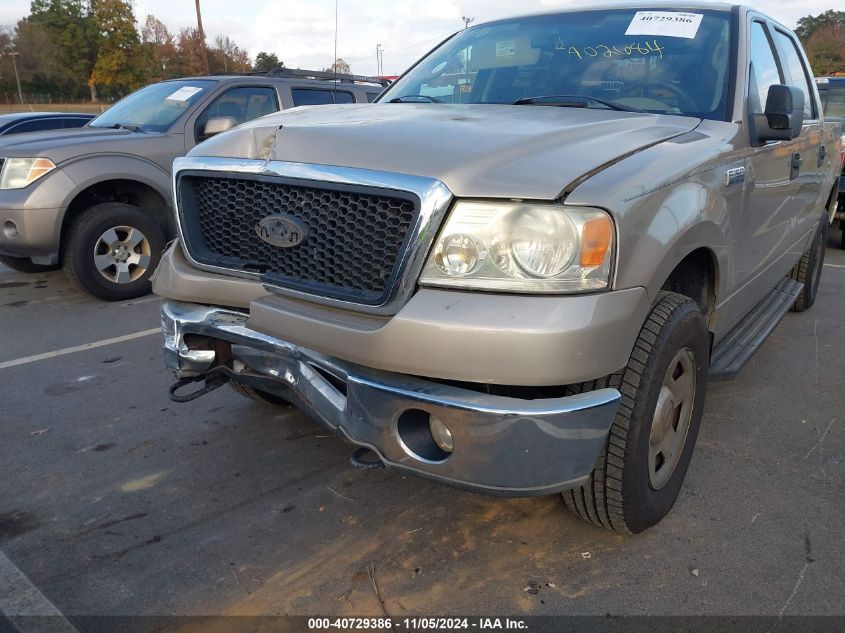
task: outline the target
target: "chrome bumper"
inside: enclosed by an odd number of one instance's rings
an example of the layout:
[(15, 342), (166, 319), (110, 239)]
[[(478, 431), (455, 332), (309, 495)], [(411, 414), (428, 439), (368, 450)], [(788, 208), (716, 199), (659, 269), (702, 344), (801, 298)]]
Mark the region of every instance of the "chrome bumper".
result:
[[(249, 329), (247, 313), (183, 302), (164, 301), (161, 312), (166, 366), (179, 378), (202, 375), (218, 363), (228, 362), (237, 381), (283, 396), (328, 429), (358, 445), (373, 449), (387, 465), (448, 484), (482, 493), (521, 496), (548, 494), (579, 486), (587, 479), (604, 445), (621, 397), (616, 389), (604, 389), (563, 398), (527, 400), (485, 394), (405, 375), (380, 371), (340, 361)], [(428, 416), (436, 416), (452, 432), (454, 447), (452, 454), (439, 454), (428, 430)], [(426, 441), (435, 447), (432, 453)]]

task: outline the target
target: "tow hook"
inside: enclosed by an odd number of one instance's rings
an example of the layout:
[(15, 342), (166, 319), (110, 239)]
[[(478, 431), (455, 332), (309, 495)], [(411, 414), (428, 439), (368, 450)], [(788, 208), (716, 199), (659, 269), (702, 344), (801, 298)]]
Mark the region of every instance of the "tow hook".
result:
[[(230, 370), (224, 366), (218, 366), (205, 373), (198, 376), (193, 376), (180, 379), (171, 385), (169, 389), (169, 395), (171, 400), (178, 403), (185, 403), (196, 399), (222, 386), (228, 382)], [(176, 394), (178, 390), (186, 386), (195, 383), (204, 383), (204, 386), (196, 390), (186, 394)]]

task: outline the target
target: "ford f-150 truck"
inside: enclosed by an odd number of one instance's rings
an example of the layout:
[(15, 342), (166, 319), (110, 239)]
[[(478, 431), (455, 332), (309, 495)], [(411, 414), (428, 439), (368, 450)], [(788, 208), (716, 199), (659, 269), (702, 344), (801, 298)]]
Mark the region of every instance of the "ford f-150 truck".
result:
[(700, 424), (708, 379), (733, 376), (789, 310), (806, 311), (816, 301), (839, 166), (839, 135), (826, 121), (801, 43), (789, 29), (749, 7), (691, 1), (681, 6), (603, 3), (594, 8), (494, 21), (461, 31), (422, 58), (371, 105), (292, 110), (241, 126), (206, 142), (175, 163), (173, 185), (181, 239), (167, 250), (153, 284), (161, 297), (166, 364), (179, 378), (170, 391), (177, 401), (191, 399), (228, 382), (244, 395), (275, 404), (293, 403), (322, 424), (391, 467), (474, 491), (505, 495), (563, 494), (564, 502), (584, 519), (613, 530), (637, 533), (657, 523), (673, 506), (687, 471)]

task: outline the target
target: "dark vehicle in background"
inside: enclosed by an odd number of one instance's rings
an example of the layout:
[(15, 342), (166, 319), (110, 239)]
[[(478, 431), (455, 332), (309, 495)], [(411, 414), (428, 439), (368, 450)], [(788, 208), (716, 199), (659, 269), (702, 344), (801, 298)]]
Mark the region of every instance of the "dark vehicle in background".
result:
[(842, 129), (842, 136), (840, 148), (840, 161), (843, 170), (839, 181), (839, 204), (833, 221), (838, 220), (842, 233), (841, 247), (845, 250), (845, 75), (837, 77), (825, 77), (816, 79), (817, 86), (826, 120), (840, 122)]
[(176, 79), (149, 85), (125, 97), (83, 128), (32, 133), (0, 139), (0, 262), (21, 272), (36, 272), (63, 267), (69, 278), (85, 291), (107, 300), (124, 300), (145, 294), (151, 290), (150, 280), (167, 241), (177, 235), (171, 203), (171, 168), (174, 158), (183, 156), (198, 143), (247, 121), (288, 108), (326, 104), (369, 103), (389, 82), (367, 77), (301, 70), (275, 69), (259, 75), (230, 75)]
[(22, 112), (18, 113), (0, 114), (0, 136), (23, 133), (62, 129), (78, 128), (85, 125), (94, 118), (95, 114), (77, 113), (43, 112)]

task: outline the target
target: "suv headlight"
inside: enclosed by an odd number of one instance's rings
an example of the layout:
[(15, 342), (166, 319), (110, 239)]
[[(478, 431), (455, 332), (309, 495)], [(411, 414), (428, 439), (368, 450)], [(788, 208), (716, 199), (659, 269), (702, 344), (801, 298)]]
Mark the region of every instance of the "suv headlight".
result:
[(459, 201), (455, 205), (421, 274), (420, 285), (528, 293), (568, 293), (600, 290), (609, 287), (614, 229), (610, 216), (602, 210), (553, 204)]
[(48, 173), (56, 168), (55, 164), (48, 158), (6, 158), (2, 166), (2, 171), (0, 171), (0, 189), (19, 189), (25, 187)]

